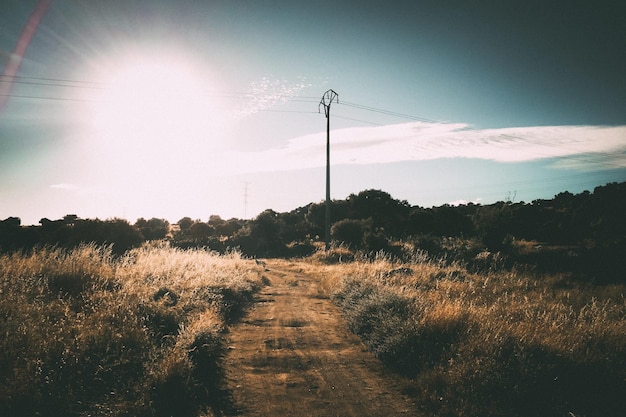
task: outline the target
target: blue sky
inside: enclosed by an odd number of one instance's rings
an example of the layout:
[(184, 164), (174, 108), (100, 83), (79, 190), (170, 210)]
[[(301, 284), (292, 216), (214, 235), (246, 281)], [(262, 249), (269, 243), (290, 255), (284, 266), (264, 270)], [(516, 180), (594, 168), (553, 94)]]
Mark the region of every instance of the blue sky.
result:
[[(332, 198), (340, 199), (368, 188), (381, 189), (414, 205), (428, 206), (469, 201), (486, 204), (511, 197), (528, 202), (564, 191), (579, 192), (613, 181), (626, 181), (626, 21), (626, 6), (613, 1), (580, 2), (446, 1), (136, 1), (91, 2), (74, 0), (14, 1), (0, 3), (0, 123), (0, 218), (19, 216), (26, 225), (72, 213), (84, 218), (161, 217), (175, 222), (184, 216), (206, 220), (211, 213), (227, 217), (252, 217), (268, 207), (283, 212), (325, 198), (325, 117), (317, 109), (323, 93), (331, 87), (340, 97), (331, 107)], [(32, 22), (35, 9), (42, 15), (37, 25)], [(25, 36), (30, 18), (32, 39)]]

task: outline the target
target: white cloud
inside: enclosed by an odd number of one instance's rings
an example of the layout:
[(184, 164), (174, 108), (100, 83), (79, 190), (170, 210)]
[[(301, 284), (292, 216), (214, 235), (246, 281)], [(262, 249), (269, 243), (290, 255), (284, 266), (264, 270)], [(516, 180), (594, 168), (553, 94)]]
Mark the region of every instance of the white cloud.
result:
[[(560, 162), (557, 166), (583, 170), (583, 165), (594, 165), (595, 169), (608, 168), (626, 168), (626, 126), (607, 127), (601, 126), (549, 126), (491, 129), (473, 129), (467, 124), (414, 122), (394, 125), (339, 129), (331, 132), (331, 165), (356, 164), (376, 164), (409, 161), (430, 160), (444, 158), (473, 158), (504, 162), (521, 162), (541, 159), (571, 157), (566, 164)], [(250, 153), (232, 153), (224, 161), (223, 172), (246, 172), (279, 171), (320, 167), (325, 165), (326, 133), (322, 132), (292, 139), (282, 148)]]

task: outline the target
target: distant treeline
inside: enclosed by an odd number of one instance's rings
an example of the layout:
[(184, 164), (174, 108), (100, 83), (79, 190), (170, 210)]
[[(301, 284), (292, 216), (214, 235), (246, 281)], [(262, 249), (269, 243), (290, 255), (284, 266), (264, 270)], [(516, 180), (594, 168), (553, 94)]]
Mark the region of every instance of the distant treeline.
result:
[[(334, 242), (365, 253), (381, 251), (401, 256), (403, 245), (408, 244), (446, 259), (465, 262), (478, 268), (490, 254), (496, 253), (502, 265), (512, 267), (521, 263), (553, 271), (561, 269), (623, 280), (626, 272), (622, 258), (626, 251), (626, 183), (611, 183), (576, 195), (565, 191), (548, 200), (536, 200), (530, 203), (503, 201), (488, 205), (472, 204), (423, 208), (393, 198), (386, 192), (372, 189), (353, 194), (344, 200), (334, 200), (331, 205), (332, 221), (331, 236)], [(174, 225), (162, 219), (139, 219), (134, 225), (122, 219), (101, 220), (81, 219), (72, 214), (58, 220), (41, 219), (39, 226), (22, 226), (20, 218), (10, 217), (0, 222), (0, 252), (10, 252), (45, 245), (72, 247), (85, 241), (112, 245), (114, 253), (119, 254), (148, 240), (168, 239), (172, 245), (183, 248), (202, 247), (219, 252), (237, 249), (247, 256), (268, 257), (306, 256), (312, 254), (324, 239), (325, 207), (322, 201), (279, 214), (269, 208), (251, 220), (235, 219), (225, 220), (218, 216), (211, 216), (207, 222), (184, 217)]]

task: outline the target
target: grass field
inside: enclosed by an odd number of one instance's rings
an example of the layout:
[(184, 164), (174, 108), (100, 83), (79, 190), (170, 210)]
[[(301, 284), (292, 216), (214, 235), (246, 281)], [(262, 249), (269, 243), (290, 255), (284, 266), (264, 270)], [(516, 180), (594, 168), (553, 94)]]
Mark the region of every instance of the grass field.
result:
[[(264, 283), (264, 267), (235, 253), (220, 256), (201, 250), (178, 250), (165, 246), (146, 246), (115, 258), (109, 248), (87, 245), (71, 250), (43, 248), (28, 254), (0, 255), (0, 404), (0, 416), (216, 416), (231, 407), (228, 394), (222, 391), (223, 375), (224, 329), (243, 315), (254, 294)], [(341, 248), (293, 262), (301, 272), (316, 277), (321, 293), (331, 296), (342, 311), (350, 327), (389, 368), (405, 377), (404, 389), (425, 416), (621, 416), (626, 406), (626, 288), (622, 285), (592, 285), (563, 274), (541, 274), (493, 268), (480, 273), (470, 272), (461, 265), (434, 259), (417, 250), (402, 263), (382, 254), (369, 258)]]
[(338, 259), (351, 259), (355, 256), (340, 248), (334, 253), (317, 255), (317, 272), (348, 320), (350, 326), (383, 362), (408, 378), (406, 391), (416, 398), (426, 416), (621, 416), (626, 407), (626, 288), (622, 285), (593, 286), (575, 281), (564, 275), (533, 275), (517, 271), (494, 270), (479, 274), (469, 272), (461, 266), (431, 259), (424, 253), (416, 252), (411, 262), (397, 263), (382, 255), (372, 260), (357, 256), (354, 262), (338, 263)]
[(220, 392), (221, 374), (220, 360), (224, 349), (221, 333), (227, 323), (240, 315), (261, 283), (253, 262), (242, 259), (235, 253), (221, 257), (201, 250), (180, 251), (164, 247), (141, 248), (118, 258), (113, 257), (109, 248), (86, 245), (73, 250), (41, 249), (27, 255), (4, 255), (0, 257), (0, 324), (3, 336), (0, 340), (0, 386), (0, 416), (156, 416), (209, 414), (227, 406), (227, 398)]

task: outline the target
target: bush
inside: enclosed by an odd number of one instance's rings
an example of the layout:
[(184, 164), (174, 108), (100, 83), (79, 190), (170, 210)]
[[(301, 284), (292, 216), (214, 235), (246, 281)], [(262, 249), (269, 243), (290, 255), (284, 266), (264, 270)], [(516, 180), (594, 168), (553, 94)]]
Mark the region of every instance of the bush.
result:
[(331, 235), (332, 239), (339, 243), (355, 249), (363, 248), (364, 244), (364, 239), (366, 231), (370, 228), (364, 220), (346, 219), (334, 223), (331, 228)]

